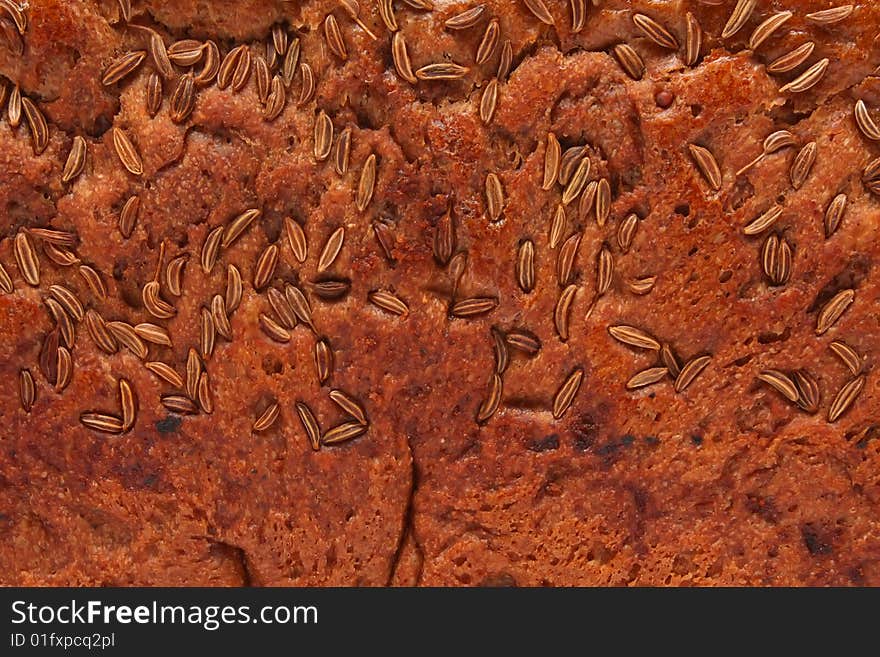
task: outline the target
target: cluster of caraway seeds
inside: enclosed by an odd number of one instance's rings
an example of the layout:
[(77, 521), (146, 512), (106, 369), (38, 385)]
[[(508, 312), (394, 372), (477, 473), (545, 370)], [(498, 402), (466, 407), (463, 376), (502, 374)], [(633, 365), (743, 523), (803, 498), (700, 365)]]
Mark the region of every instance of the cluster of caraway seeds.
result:
[[(214, 41), (180, 40), (168, 46), (155, 30), (133, 24), (130, 0), (118, 0), (123, 21), (143, 34), (144, 48), (122, 54), (105, 69), (101, 82), (108, 87), (122, 84), (148, 61), (146, 108), (150, 117), (160, 113), (168, 89), (167, 110), (171, 121), (183, 124), (193, 112), (199, 89), (211, 85), (237, 92), (253, 81), (264, 120), (273, 122), (292, 101), (300, 108), (313, 100), (319, 80), (301, 50), (300, 40), (280, 24), (273, 27), (263, 55), (246, 43), (223, 53)], [(58, 393), (70, 383), (77, 323), (83, 323), (96, 346), (109, 355), (126, 348), (175, 392), (161, 395), (161, 404), (172, 414), (212, 413), (213, 405), (208, 366), (218, 339), (232, 340), (231, 318), (240, 303), (244, 281), (236, 264), (227, 264), (226, 287), (201, 308), (199, 348), (190, 347), (182, 375), (172, 364), (150, 359), (150, 345), (173, 345), (165, 327), (153, 321), (133, 325), (104, 317), (64, 284), (50, 285), (43, 301), (55, 324), (43, 341), (37, 368)], [(571, 307), (580, 289), (571, 275), (583, 234), (569, 233), (569, 213), (593, 217), (601, 229), (608, 223), (614, 198), (609, 177), (591, 175), (597, 154), (588, 143), (563, 149), (553, 132), (546, 134), (541, 189), (559, 197), (548, 228), (549, 247), (556, 252), (556, 275), (559, 291), (552, 317), (560, 341), (569, 340)], [(281, 247), (272, 243), (261, 252), (253, 268), (252, 288), (265, 295), (272, 312), (259, 313), (258, 324), (270, 339), (285, 344), (300, 324), (314, 334), (314, 370), (321, 385), (328, 383), (334, 366), (331, 342), (317, 330), (310, 301), (343, 299), (351, 291), (348, 280), (323, 278), (301, 288), (287, 282), (281, 290), (272, 285)], [(21, 277), (29, 286), (40, 286), (40, 253), (58, 266), (74, 268), (95, 300), (107, 297), (102, 275), (76, 254), (77, 235), (68, 231), (33, 227), (20, 230), (14, 239), (14, 255)], [(471, 66), (485, 66), (500, 48), (496, 75), (484, 86), (477, 111), (483, 123), (491, 122), (513, 62), (513, 46), (484, 4), (477, 4), (444, 20), (449, 31), (484, 30)], [(611, 325), (607, 330), (613, 339), (634, 349), (656, 352), (657, 362), (624, 382), (627, 391), (654, 385), (669, 377), (676, 392), (683, 392), (711, 362), (711, 354), (695, 354), (682, 362), (671, 345), (632, 325)], [(452, 286), (449, 316), (466, 319), (488, 315), (500, 304), (497, 297), (459, 297), (458, 292), (468, 254), (457, 249), (455, 218), (451, 209), (436, 223), (432, 250), (437, 265), (447, 270)], [(472, 67), (451, 61), (431, 63), (414, 70), (406, 38), (397, 21), (392, 0), (377, 0), (378, 12), (390, 38), (393, 63), (398, 76), (413, 86), (467, 77)], [(543, 346), (534, 332), (490, 327), (495, 366), (475, 416), (478, 423), (488, 422), (503, 402), (503, 376), (515, 351), (534, 356)], [(793, 253), (790, 244), (774, 229), (784, 210), (776, 204), (742, 228), (747, 237), (764, 238), (757, 259), (768, 286), (784, 286), (791, 276)], [(341, 443), (366, 433), (369, 423), (362, 402), (340, 389), (330, 389), (329, 396), (350, 419), (324, 431), (306, 402), (298, 401), (295, 408), (312, 449)], [(143, 306), (154, 321), (168, 320), (178, 312), (168, 298), (181, 296), (189, 255), (180, 255), (165, 263), (163, 242), (153, 279), (142, 287)], [(632, 14), (633, 27), (659, 47), (678, 52), (688, 67), (700, 64), (704, 31), (692, 12), (683, 16), (683, 45), (668, 27), (641, 12)], [(586, 317), (612, 288), (616, 253), (627, 254), (642, 219), (633, 212), (598, 246), (592, 299)], [(13, 129), (26, 121), (37, 156), (48, 146), (49, 125), (36, 103), (7, 81), (0, 79), (0, 107)], [(828, 68), (828, 58), (808, 63), (816, 45), (809, 40), (766, 66), (770, 74), (798, 73), (779, 93), (800, 94), (820, 82)], [(819, 384), (806, 369), (792, 371), (764, 370), (756, 377), (805, 412), (816, 413), (821, 403)], [(319, 110), (314, 119), (314, 159), (330, 162), (340, 176), (349, 171), (352, 133), (348, 127), (337, 134), (332, 118)], [(128, 380), (118, 379), (118, 410), (82, 412), (80, 422), (95, 431), (121, 435), (136, 426), (138, 397)], [(771, 154), (790, 148), (799, 149), (790, 168), (790, 185), (798, 190), (808, 178), (819, 154), (815, 140), (800, 146), (792, 132), (781, 130), (768, 135), (759, 154), (737, 176)], [(210, 274), (221, 255), (262, 215), (259, 208), (249, 208), (209, 232), (200, 248), (199, 265)], [(829, 346), (853, 375), (831, 400), (826, 419), (833, 423), (851, 407), (865, 386), (864, 357), (840, 339)], [(357, 0), (339, 0), (339, 16), (329, 12), (322, 25), (327, 48), (341, 62), (349, 57), (342, 27), (348, 19), (372, 39), (381, 39), (363, 21)], [(22, 54), (28, 25), (27, 11), (13, 0), (0, 0), (0, 25), (7, 47)], [(721, 191), (724, 175), (712, 151), (694, 142), (687, 150), (712, 195)], [(144, 176), (144, 165), (137, 145), (123, 129), (111, 127), (111, 141), (120, 163), (132, 176)], [(513, 272), (517, 286), (527, 295), (535, 289), (535, 242), (524, 238), (518, 246)], [(555, 389), (550, 410), (557, 420), (570, 408), (584, 379), (583, 367), (574, 367)], [(353, 201), (363, 214), (373, 199), (379, 163), (374, 153), (362, 162)], [(839, 291), (819, 312), (815, 334), (824, 334), (856, 299), (854, 289)], [(504, 213), (505, 191), (496, 172), (485, 176), (485, 213), (488, 221), (499, 221)], [(643, 58), (630, 44), (620, 42), (609, 50), (626, 75), (637, 81), (646, 73)], [(75, 135), (62, 170), (62, 181), (69, 184), (83, 172), (88, 152), (86, 139)], [(307, 259), (310, 244), (302, 224), (286, 217), (283, 228), (291, 255), (301, 264)], [(391, 316), (406, 317), (410, 305), (391, 290), (376, 289), (365, 300)], [(751, 34), (747, 44), (753, 52), (792, 17), (792, 11), (772, 13)], [(754, 13), (758, 0), (738, 0), (720, 36), (724, 40), (737, 34)], [(317, 265), (318, 274), (328, 271), (345, 245), (345, 228), (339, 227), (323, 243)], [(828, 201), (824, 222), (825, 237), (831, 239), (847, 213), (847, 195), (839, 194)], [(136, 194), (125, 203), (118, 218), (118, 230), (127, 240), (138, 222), (140, 199)], [(861, 99), (854, 106), (854, 120), (865, 138), (880, 142), (880, 130)], [(813, 23), (827, 27), (849, 18), (855, 7), (846, 5), (806, 15)], [(18, 372), (22, 409), (29, 413), (37, 394), (37, 383), (29, 368)], [(255, 409), (253, 431), (266, 431), (282, 416), (278, 402)], [(380, 220), (371, 223), (379, 250), (391, 261), (392, 228)], [(570, 0), (571, 27), (575, 33), (587, 28), (588, 0)], [(534, 19), (552, 27), (555, 20), (543, 0), (520, 0)], [(880, 196), (880, 157), (866, 165), (861, 179), (870, 191)], [(623, 281), (630, 294), (645, 295), (653, 291), (655, 276)], [(433, 11), (431, 0), (402, 0), (408, 11)], [(13, 294), (14, 281), (0, 262), (0, 292)]]

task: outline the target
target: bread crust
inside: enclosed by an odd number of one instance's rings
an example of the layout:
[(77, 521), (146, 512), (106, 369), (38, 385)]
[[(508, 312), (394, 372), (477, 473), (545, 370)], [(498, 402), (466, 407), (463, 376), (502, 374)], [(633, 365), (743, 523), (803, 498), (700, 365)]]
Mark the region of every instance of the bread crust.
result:
[[(453, 61), (471, 69), (461, 80), (406, 82), (394, 68), (390, 35), (373, 3), (361, 2), (360, 18), (378, 38), (375, 42), (334, 2), (213, 1), (135, 2), (132, 23), (154, 29), (168, 46), (181, 38), (214, 39), (223, 55), (242, 42), (264, 57), (273, 25), (282, 24), (315, 74), (316, 95), (299, 107), (300, 76), (296, 76), (277, 120), (264, 120), (254, 71), (242, 90), (198, 85), (193, 112), (181, 123), (172, 122), (168, 105), (177, 80), (165, 81), (162, 108), (151, 118), (146, 99), (151, 57), (119, 84), (101, 85), (106, 66), (124, 52), (147, 48), (147, 33), (122, 22), (116, 2), (31, 2), (22, 55), (0, 46), (0, 72), (38, 105), (49, 125), (48, 147), (36, 156), (27, 126), (0, 128), (0, 259), (16, 289), (0, 296), (0, 374), (8, 390), (0, 399), (0, 585), (880, 585), (880, 428), (878, 289), (878, 199), (862, 184), (862, 170), (879, 153), (852, 118), (856, 100), (878, 107), (880, 5), (856, 1), (854, 15), (833, 25), (816, 25), (804, 17), (830, 5), (816, 0), (779, 0), (760, 8), (732, 38), (720, 39), (731, 8), (697, 3), (609, 0), (587, 8), (587, 29), (573, 34), (568, 2), (547, 3), (556, 25), (545, 26), (518, 1), (487, 0), (484, 19), (467, 30), (448, 30), (443, 22), (473, 3), (436, 1), (433, 12), (395, 7), (414, 71), (430, 63)], [(228, 264), (237, 265), (245, 282), (241, 304), (230, 317), (232, 340), (219, 338), (207, 364), (214, 411), (182, 416), (163, 408), (159, 397), (176, 392), (125, 348), (111, 356), (100, 350), (83, 323), (76, 323), (72, 381), (55, 393), (38, 366), (45, 338), (56, 326), (44, 303), (52, 284), (63, 284), (106, 320), (160, 324), (174, 345), (149, 345), (149, 356), (184, 372), (189, 348), (200, 349), (200, 311), (226, 290)], [(542, 190), (548, 132), (566, 149), (586, 145), (591, 180), (611, 183), (610, 215), (604, 226), (571, 203), (563, 236), (582, 235), (567, 283), (577, 285), (566, 342), (552, 320), (560, 293), (558, 253), (547, 241), (564, 186)], [(299, 324), (284, 345), (266, 336), (258, 317), (274, 313), (266, 291), (253, 286), (257, 261), (271, 243), (280, 250), (269, 287), (300, 286), (310, 298), (317, 333)], [(40, 285), (27, 285), (16, 263), (15, 235), (47, 226), (76, 234), (76, 257), (100, 273), (108, 295), (96, 298), (76, 270), (53, 263), (30, 232), (40, 260)], [(710, 364), (678, 393), (672, 379), (632, 391), (625, 386), (634, 374), (657, 364), (657, 353), (631, 348), (608, 335), (615, 324), (639, 327), (673, 349), (681, 361), (710, 354)], [(363, 404), (370, 426), (359, 438), (313, 451), (296, 411), (296, 402), (308, 404), (323, 430), (353, 419), (328, 396), (341, 389)], [(478, 424), (495, 367), (491, 328), (535, 334), (541, 345), (535, 356), (511, 348), (498, 410)], [(155, 277), (161, 246), (165, 261), (187, 254), (181, 297), (161, 289), (176, 314), (160, 321), (146, 310), (141, 289)], [(767, 369), (810, 372), (822, 392), (818, 412), (807, 413), (755, 377)], [(135, 428), (120, 436), (94, 432), (78, 420), (84, 411), (117, 413), (119, 378), (129, 381), (138, 398)], [(314, 156), (316, 116), (323, 110), (337, 135), (351, 129), (350, 165), (344, 175)], [(855, 376), (828, 347), (842, 339), (864, 357), (864, 388), (839, 420), (826, 421), (835, 394)], [(204, 274), (199, 257), (209, 233), (252, 207), (262, 213)], [(453, 296), (449, 265), (438, 263), (434, 237), (448, 212), (467, 265)], [(770, 231), (792, 247), (792, 266), (785, 285), (771, 285), (761, 266), (761, 247)], [(481, 121), (480, 103), (508, 39), (514, 56), (490, 122)], [(633, 13), (645, 13), (672, 31), (681, 47), (677, 52), (651, 42), (632, 21)], [(856, 299), (826, 333), (815, 334), (819, 313), (837, 291), (854, 289)], [(808, 40), (817, 44), (808, 61), (793, 73), (772, 76), (765, 65)], [(517, 282), (515, 261), (523, 239), (535, 243), (535, 289), (525, 294)], [(128, 134), (143, 160), (143, 176), (125, 171), (113, 146), (113, 127)], [(682, 61), (687, 11), (699, 21), (705, 36), (698, 65)], [(822, 81), (802, 94), (779, 89), (822, 57), (830, 61)], [(708, 148), (723, 175), (716, 193), (695, 165), (688, 144)], [(754, 51), (747, 48), (752, 30), (774, 11), (794, 16)], [(798, 190), (789, 179), (794, 157), (809, 141), (817, 144), (816, 162)], [(63, 184), (62, 172), (76, 134), (89, 145), (83, 173)], [(647, 69), (633, 81), (610, 52), (619, 43), (632, 45)], [(562, 417), (553, 417), (554, 395), (577, 368), (584, 380)], [(769, 154), (739, 176), (775, 130), (789, 130), (796, 145)], [(332, 373), (323, 386), (315, 374), (314, 349), (319, 336), (332, 345)], [(474, 61), (489, 18), (499, 20), (500, 41), (485, 65)], [(597, 259), (604, 243), (615, 261), (611, 287), (597, 299)], [(288, 217), (304, 226), (309, 256), (299, 263), (284, 231)], [(492, 311), (465, 319), (451, 313), (456, 300), (496, 298)], [(827, 206), (841, 192), (848, 197), (844, 220), (829, 238), (823, 224)], [(485, 178), (493, 172), (504, 190), (500, 220), (488, 217)], [(771, 230), (747, 237), (742, 228), (777, 203), (784, 211)], [(141, 199), (137, 221), (128, 239), (116, 227), (123, 205), (135, 193)], [(337, 228), (345, 228), (344, 244), (326, 272), (318, 270), (322, 247)], [(344, 62), (328, 48), (323, 23), (335, 16), (349, 57)], [(369, 156), (378, 162), (374, 191), (361, 211), (357, 191)], [(375, 290), (394, 292), (409, 308), (401, 317), (369, 302)], [(20, 405), (18, 376), (25, 367), (36, 380), (36, 400), (28, 413)], [(342, 299), (321, 300), (312, 285), (329, 278), (351, 282)], [(631, 213), (639, 218), (632, 244), (622, 250), (617, 230)], [(253, 431), (254, 420), (274, 401), (280, 418), (266, 431)], [(656, 276), (651, 292), (634, 295), (627, 283)]]

